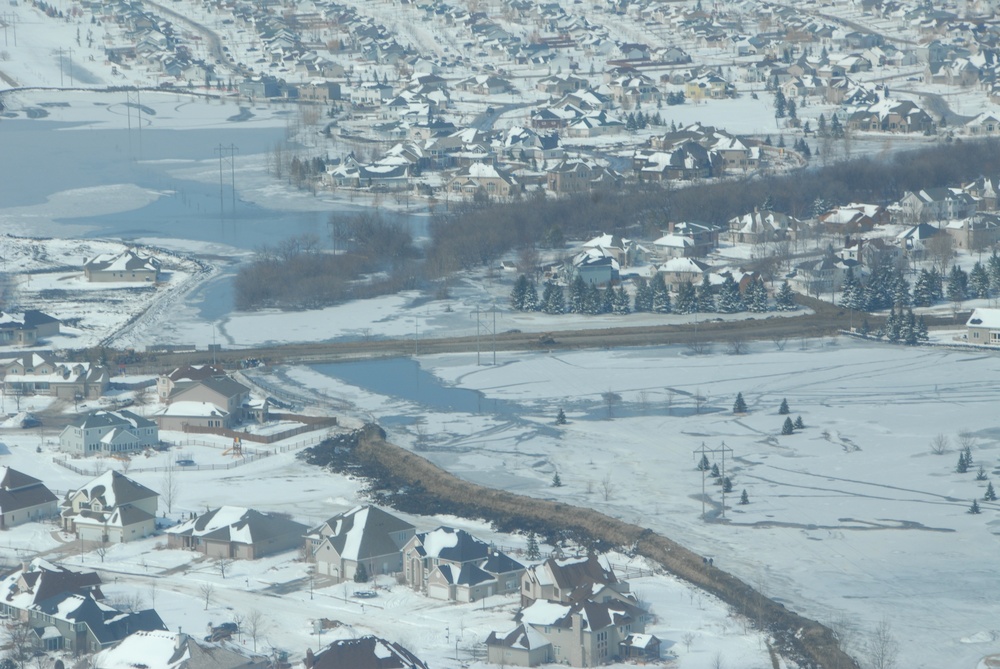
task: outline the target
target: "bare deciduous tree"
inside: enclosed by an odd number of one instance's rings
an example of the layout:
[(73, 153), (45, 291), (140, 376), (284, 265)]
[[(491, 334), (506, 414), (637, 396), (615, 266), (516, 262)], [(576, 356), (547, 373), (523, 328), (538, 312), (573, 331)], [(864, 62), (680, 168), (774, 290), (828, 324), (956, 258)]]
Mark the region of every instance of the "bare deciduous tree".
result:
[(231, 559), (225, 558), (218, 558), (216, 565), (223, 579), (225, 579), (227, 571), (233, 562)]
[(686, 632), (681, 638), (682, 642), (685, 646), (685, 650), (689, 652), (697, 636), (692, 632)]
[(607, 414), (608, 418), (613, 418), (614, 414), (614, 408), (620, 403), (622, 399), (621, 395), (610, 390), (601, 394), (601, 396), (604, 401), (607, 409)]
[(899, 649), (899, 645), (892, 633), (892, 629), (888, 618), (883, 618), (869, 636), (865, 643), (864, 650), (869, 666), (873, 669), (892, 669), (896, 668)]
[(731, 355), (741, 355), (748, 352), (748, 343), (741, 335), (734, 335), (729, 340), (727, 344), (727, 352)]
[(611, 478), (611, 474), (606, 474), (601, 481), (601, 489), (603, 498), (606, 502), (610, 499), (614, 491), (614, 487)]
[(949, 446), (949, 438), (943, 434), (938, 434), (930, 441), (930, 446), (932, 454), (941, 455), (947, 453)]
[(788, 340), (787, 336), (777, 335), (771, 339), (779, 351), (783, 351), (784, 350)]
[(257, 640), (265, 631), (267, 623), (267, 619), (264, 613), (257, 609), (252, 609), (246, 614), (245, 623), (246, 630), (253, 642), (253, 651), (257, 652)]
[(214, 597), (215, 589), (213, 584), (209, 583), (205, 583), (199, 587), (198, 591), (204, 602), (204, 607), (206, 611), (211, 604)]
[(179, 493), (179, 481), (175, 474), (173, 465), (171, 462), (164, 473), (161, 483), (160, 495), (167, 507), (167, 512), (172, 513), (172, 505), (176, 500)]

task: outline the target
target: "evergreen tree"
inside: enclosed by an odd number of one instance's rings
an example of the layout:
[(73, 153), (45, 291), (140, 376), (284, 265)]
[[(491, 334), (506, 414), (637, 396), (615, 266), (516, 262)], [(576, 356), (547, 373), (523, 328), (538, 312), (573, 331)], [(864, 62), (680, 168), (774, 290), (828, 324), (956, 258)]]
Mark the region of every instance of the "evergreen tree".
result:
[(973, 500), (972, 504), (969, 509), (967, 513), (974, 514), (980, 514), (981, 510), (978, 504), (978, 500)]
[(686, 281), (679, 286), (676, 303), (674, 309), (675, 313), (684, 314), (696, 313), (698, 305), (695, 288), (690, 281)]
[(931, 282), (930, 280), (930, 285), (932, 292), (933, 301), (939, 301), (944, 299), (943, 282), (943, 278), (935, 266), (929, 271)]
[(870, 332), (870, 326), (866, 317), (862, 322), (861, 327), (859, 331), (862, 336), (867, 337)]
[(765, 313), (769, 310), (767, 289), (762, 280), (755, 280), (750, 283), (747, 289), (747, 294), (745, 300), (747, 308), (752, 312), (757, 313)]
[(738, 285), (730, 274), (725, 279), (720, 291), (718, 302), (718, 311), (721, 313), (737, 313), (745, 310), (745, 306)]
[(988, 273), (990, 281), (990, 289), (995, 293), (1000, 293), (1000, 256), (995, 249), (988, 261)]
[(743, 414), (747, 412), (747, 406), (745, 402), (741, 392), (738, 392), (738, 394), (734, 404), (733, 411), (734, 414)]
[(354, 577), (354, 582), (359, 583), (367, 583), (370, 579), (367, 568), (363, 562), (359, 562)]
[(976, 481), (983, 481), (987, 480), (987, 474), (985, 468), (981, 465), (980, 465), (976, 475)]
[(966, 446), (963, 450), (967, 467), (971, 467), (973, 463), (973, 459), (970, 446)]
[(969, 290), (973, 298), (990, 298), (990, 280), (986, 269), (981, 262), (976, 262), (969, 276)]
[(610, 282), (602, 292), (600, 308), (599, 313), (604, 314), (612, 313), (614, 309), (615, 299), (615, 291)]
[(888, 341), (895, 343), (900, 341), (902, 334), (900, 319), (893, 307), (887, 317), (885, 327), (885, 335)]
[(991, 482), (988, 485), (984, 495), (984, 501), (997, 501), (997, 496)]
[(923, 316), (920, 316), (917, 320), (916, 328), (917, 338), (918, 341), (929, 341), (929, 335), (927, 326)]
[(783, 283), (779, 291), (775, 297), (775, 303), (777, 311), (790, 311), (796, 308), (794, 299), (794, 295), (787, 280), (783, 282)]
[(724, 493), (729, 493), (733, 491), (733, 485), (730, 477), (727, 476), (723, 478), (722, 484), (722, 488)]
[(708, 471), (711, 466), (707, 457), (704, 453), (699, 463), (697, 469), (700, 471)]
[(562, 487), (563, 484), (559, 475), (558, 472), (555, 472), (552, 479), (552, 487)]
[(821, 137), (826, 135), (827, 131), (827, 125), (825, 116), (821, 113), (818, 119), (817, 132)]
[(525, 299), (528, 287), (528, 278), (522, 273), (515, 282), (510, 295), (510, 302), (511, 308), (517, 311), (525, 311), (524, 307)]
[(621, 315), (628, 315), (631, 311), (630, 298), (624, 286), (620, 286), (614, 295), (614, 300), (613, 313)]
[(540, 549), (534, 531), (528, 534), (528, 541), (525, 556), (528, 560), (538, 560), (541, 556)]
[(931, 275), (926, 269), (922, 269), (914, 285), (913, 292), (913, 305), (919, 307), (931, 306), (934, 302), (933, 279)]
[(525, 294), (523, 304), (523, 311), (534, 311), (539, 308), (537, 291), (536, 286), (534, 281), (529, 280)]
[(568, 311), (572, 313), (582, 314), (587, 313), (586, 307), (587, 285), (584, 281), (581, 275), (577, 275), (570, 287), (570, 294), (569, 298)]
[(956, 468), (956, 472), (962, 474), (967, 473), (969, 465), (968, 461), (966, 459), (966, 455), (964, 451), (961, 451), (959, 457), (958, 462)]
[(892, 279), (892, 302), (898, 308), (903, 308), (911, 306), (910, 287), (901, 270), (896, 270)]
[(710, 475), (714, 478), (718, 478), (721, 476), (720, 471), (718, 465), (713, 463), (712, 467), (711, 468)]
[(696, 308), (699, 313), (710, 313), (716, 310), (714, 293), (708, 275), (705, 274), (702, 282), (697, 289)]
[(585, 313), (592, 315), (596, 315), (601, 313), (602, 299), (602, 293), (594, 283), (591, 283), (587, 289), (587, 294), (585, 304)]
[(919, 334), (917, 324), (912, 310), (908, 310), (905, 321), (903, 325), (901, 336), (905, 344), (912, 346), (917, 344), (919, 340)]
[(804, 429), (804, 423), (802, 418), (800, 414), (796, 419), (793, 424), (794, 429)]
[(843, 307), (854, 310), (861, 310), (862, 288), (860, 281), (857, 279), (853, 271), (853, 267), (847, 269), (847, 272), (842, 287), (840, 303)]
[(740, 499), (739, 504), (742, 505), (747, 505), (750, 503), (748, 494), (746, 490), (747, 489), (743, 489)]
[(542, 299), (542, 310), (548, 314), (563, 314), (565, 311), (565, 301), (563, 288), (554, 282), (549, 281), (546, 285)]
[(651, 287), (653, 295), (652, 304), (652, 310), (658, 313), (671, 313), (671, 299), (662, 274), (658, 273), (652, 278)]
[(796, 113), (797, 115), (796, 105), (794, 99), (789, 99), (787, 103), (787, 114), (790, 119), (797, 119)]
[(775, 114), (775, 118), (783, 118), (786, 114), (786, 99), (782, 91), (780, 89), (776, 91), (774, 100)]
[(654, 295), (654, 290), (652, 286), (641, 277), (638, 281), (635, 294), (633, 310), (638, 313), (649, 312), (653, 311)]
[(831, 118), (830, 129), (830, 133), (834, 138), (838, 139), (842, 139), (845, 133), (839, 119), (836, 115), (832, 115)]
[(790, 412), (789, 406), (786, 398), (783, 398), (780, 405), (779, 410), (779, 415), (788, 415)]
[(555, 421), (557, 425), (564, 425), (568, 422), (564, 411), (561, 407), (557, 414), (556, 421)]
[(954, 265), (949, 275), (947, 285), (947, 295), (949, 300), (953, 302), (960, 302), (967, 298), (968, 276), (958, 265)]
[(783, 425), (781, 431), (781, 435), (792, 435), (794, 431), (794, 427), (793, 423), (791, 419), (786, 417)]

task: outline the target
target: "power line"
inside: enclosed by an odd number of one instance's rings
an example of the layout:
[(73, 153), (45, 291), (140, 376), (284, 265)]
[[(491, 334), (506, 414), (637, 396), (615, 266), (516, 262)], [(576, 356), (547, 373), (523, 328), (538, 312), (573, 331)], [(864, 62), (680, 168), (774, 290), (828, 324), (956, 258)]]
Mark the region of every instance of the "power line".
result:
[[(236, 200), (235, 195), (236, 191), (235, 186), (235, 156), (239, 150), (233, 143), (227, 148), (220, 143), (214, 150), (219, 156), (220, 210), (220, 218), (223, 214), (224, 208), (224, 164), (227, 160), (230, 168), (231, 182), (232, 212), (235, 213)], [(228, 158), (225, 157), (228, 151)]]

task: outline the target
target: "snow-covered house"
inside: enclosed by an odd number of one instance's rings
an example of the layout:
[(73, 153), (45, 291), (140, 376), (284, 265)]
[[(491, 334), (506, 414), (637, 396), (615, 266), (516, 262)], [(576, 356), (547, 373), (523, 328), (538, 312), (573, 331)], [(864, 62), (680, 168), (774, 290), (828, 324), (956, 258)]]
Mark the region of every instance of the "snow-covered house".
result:
[(307, 556), (315, 562), (317, 573), (331, 577), (338, 582), (355, 578), (359, 565), (364, 565), (368, 575), (393, 574), (401, 572), (403, 567), (402, 548), (415, 533), (415, 526), (374, 506), (367, 505), (356, 507), (344, 513), (333, 516), (322, 524), (310, 530), (306, 537)]
[(988, 308), (977, 308), (971, 314), (966, 324), (967, 330), (967, 339), (969, 343), (993, 346), (1000, 346), (1000, 309)]
[(486, 640), (487, 652), (487, 659), (489, 663), (502, 666), (515, 666), (534, 667), (551, 661), (552, 653), (552, 645), (545, 637), (530, 626), (519, 624), (516, 628), (502, 635), (492, 631)]
[(111, 454), (133, 452), (157, 445), (159, 441), (158, 429), (155, 422), (127, 410), (115, 411), (99, 410), (79, 417), (64, 428), (60, 435), (60, 450), (76, 455), (88, 456), (98, 454)]
[(440, 527), (430, 532), (415, 534), (403, 548), (404, 574), (407, 585), (433, 598), (456, 601), (476, 601), (495, 594), (517, 592), (524, 567), (501, 552), (464, 531), (446, 527)]
[(610, 567), (603, 563), (597, 555), (591, 553), (584, 557), (562, 558), (550, 558), (540, 564), (529, 567), (521, 577), (521, 606), (527, 606), (537, 600), (549, 600), (559, 602), (572, 602), (594, 597), (597, 592), (607, 589), (610, 597), (618, 598), (629, 593), (630, 588), (627, 582), (619, 580)]
[(14, 346), (23, 347), (36, 345), (42, 337), (60, 334), (60, 321), (37, 310), (27, 310), (21, 314), (0, 312), (0, 346)]
[(963, 218), (973, 215), (977, 208), (977, 202), (971, 195), (959, 188), (938, 187), (925, 189), (916, 192), (910, 191), (906, 192), (899, 202), (899, 208), (906, 222), (917, 222), (938, 221)]
[(101, 254), (84, 262), (84, 274), (89, 282), (158, 282), (161, 265), (159, 260), (150, 255), (145, 255), (131, 248), (119, 254)]
[(755, 208), (754, 211), (729, 220), (729, 234), (731, 243), (759, 244), (785, 240), (796, 226), (793, 218), (780, 212), (770, 211), (761, 211)]
[(150, 536), (155, 530), (155, 521), (159, 494), (114, 470), (109, 470), (78, 489), (69, 491), (62, 502), (61, 520), (64, 531), (76, 533), (81, 540), (102, 543), (120, 543)]
[(155, 417), (160, 429), (181, 431), (187, 428), (231, 428), (252, 417), (261, 422), (267, 420), (267, 402), (253, 403), (250, 397), (250, 389), (230, 376), (223, 374), (194, 379), (164, 380), (163, 385), (158, 385), (158, 395), (167, 405), (157, 410)]
[(474, 163), (458, 171), (449, 181), (447, 187), (448, 191), (455, 195), (470, 198), (481, 192), (491, 197), (507, 198), (520, 189), (520, 184), (509, 172), (495, 165), (484, 163)]
[(428, 669), (427, 665), (409, 650), (399, 644), (369, 635), (354, 639), (343, 639), (335, 641), (319, 652), (313, 653), (312, 649), (307, 649), (303, 664), (303, 669)]
[(59, 512), (57, 498), (40, 480), (4, 465), (0, 470), (0, 530), (28, 522), (52, 518)]
[(31, 627), (27, 642), (37, 651), (65, 650), (77, 654), (98, 652), (115, 644), (132, 632), (144, 630), (165, 630), (166, 626), (154, 610), (121, 611), (106, 603), (100, 589), (101, 579), (95, 572), (74, 569), (36, 558), (32, 563), (0, 580), (0, 611), (4, 616), (25, 622)]
[(166, 530), (169, 547), (198, 550), (213, 558), (254, 559), (275, 553), (290, 550), (301, 546), (302, 538), (309, 528), (282, 515), (265, 513), (242, 507), (222, 506)]
[(273, 666), (271, 659), (263, 656), (249, 656), (233, 645), (201, 644), (185, 633), (162, 630), (146, 630), (133, 633), (123, 639), (115, 646), (102, 651), (93, 657), (89, 666), (93, 669), (134, 669), (141, 667), (148, 669), (267, 669)]
[(710, 267), (706, 264), (692, 258), (675, 257), (657, 267), (658, 273), (662, 274), (666, 286), (672, 291), (677, 291), (679, 287), (685, 283), (699, 284)]
[(69, 400), (80, 399), (98, 399), (107, 389), (110, 382), (110, 373), (106, 367), (86, 362), (60, 362), (44, 351), (25, 354), (14, 358), (0, 361), (0, 373), (3, 379), (3, 389), (7, 396), (40, 395), (47, 395)]

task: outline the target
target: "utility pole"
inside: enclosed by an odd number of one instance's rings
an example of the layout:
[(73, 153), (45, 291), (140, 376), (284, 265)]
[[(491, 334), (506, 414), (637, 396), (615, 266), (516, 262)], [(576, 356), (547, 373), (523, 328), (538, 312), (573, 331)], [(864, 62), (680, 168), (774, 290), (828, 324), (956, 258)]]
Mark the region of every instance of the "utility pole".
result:
[(235, 213), (235, 171), (234, 158), (239, 149), (233, 143), (229, 147), (225, 147), (220, 143), (215, 149), (219, 156), (220, 203), (220, 218), (223, 214), (224, 206), (224, 174), (223, 170), (224, 164), (224, 158), (228, 151), (228, 162), (230, 167), (231, 177), (232, 201), (232, 212)]
[[(699, 459), (699, 466), (702, 459), (707, 458), (707, 453), (721, 453), (721, 457), (722, 465), (720, 475), (722, 482), (722, 504), (721, 517), (725, 518), (725, 470), (726, 452), (728, 451), (732, 460), (734, 451), (723, 442), (718, 448), (707, 448), (703, 441), (701, 446), (692, 452), (697, 456), (701, 456)], [(702, 472), (702, 519), (704, 520), (706, 511), (705, 506), (706, 501), (705, 490), (706, 469), (699, 467)]]

